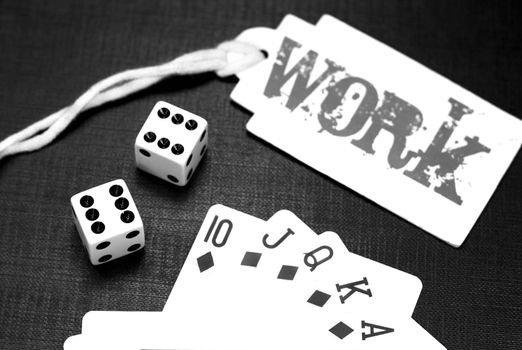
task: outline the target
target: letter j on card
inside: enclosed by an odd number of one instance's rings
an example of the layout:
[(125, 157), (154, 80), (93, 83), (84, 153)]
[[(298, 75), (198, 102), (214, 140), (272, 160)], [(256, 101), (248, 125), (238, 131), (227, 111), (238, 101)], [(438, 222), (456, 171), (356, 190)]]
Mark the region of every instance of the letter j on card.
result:
[(289, 14), (276, 30), (261, 28), (249, 29), (241, 34), (240, 39), (258, 45), (269, 53), (267, 60), (239, 75), (240, 80), (231, 95), (231, 99), (255, 113), (246, 126), (249, 131), (290, 155), (348, 187), (455, 247), (462, 244), (518, 151), (522, 141), (522, 122), (440, 75), (371, 37), (328, 15), (324, 15), (315, 26)]

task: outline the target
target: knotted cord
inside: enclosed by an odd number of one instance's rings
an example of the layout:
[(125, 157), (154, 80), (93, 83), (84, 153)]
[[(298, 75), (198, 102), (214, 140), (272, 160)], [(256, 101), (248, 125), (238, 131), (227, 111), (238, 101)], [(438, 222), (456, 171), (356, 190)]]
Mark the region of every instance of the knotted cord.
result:
[(220, 77), (226, 77), (237, 73), (262, 61), (265, 57), (261, 50), (247, 43), (234, 40), (221, 43), (215, 48), (201, 50), (186, 54), (164, 64), (128, 70), (110, 76), (93, 85), (70, 105), (30, 125), (0, 142), (0, 160), (10, 155), (38, 150), (49, 144), (81, 113), (87, 110), (127, 96), (155, 84), (161, 80), (174, 75), (188, 75), (214, 71)]

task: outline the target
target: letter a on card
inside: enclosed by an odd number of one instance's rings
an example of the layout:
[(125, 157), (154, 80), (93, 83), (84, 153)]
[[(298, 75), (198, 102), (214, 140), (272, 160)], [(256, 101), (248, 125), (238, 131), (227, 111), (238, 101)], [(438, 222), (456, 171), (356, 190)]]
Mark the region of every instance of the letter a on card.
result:
[(267, 51), (268, 57), (264, 62), (239, 74), (240, 81), (232, 93), (231, 99), (255, 113), (246, 126), (249, 131), (311, 167), (354, 190), (437, 237), (457, 247), (463, 243), (522, 144), (522, 122), (445, 78), (382, 43), (330, 16), (324, 15), (315, 26), (288, 14), (276, 30), (253, 28), (241, 33), (239, 40), (247, 41)]

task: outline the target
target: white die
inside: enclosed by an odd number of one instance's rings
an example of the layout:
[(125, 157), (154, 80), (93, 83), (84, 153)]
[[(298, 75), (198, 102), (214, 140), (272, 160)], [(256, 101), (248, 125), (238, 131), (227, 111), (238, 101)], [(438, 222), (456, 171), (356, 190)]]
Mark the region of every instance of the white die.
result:
[(93, 265), (98, 265), (129, 254), (144, 247), (144, 234), (143, 223), (127, 186), (123, 180), (118, 179), (79, 193), (71, 197), (71, 203), (75, 224), (85, 248)]
[(189, 181), (207, 149), (208, 131), (206, 120), (194, 114), (168, 103), (161, 101), (155, 105), (137, 136), (135, 144), (135, 152), (136, 166), (149, 173), (176, 185), (183, 186)]

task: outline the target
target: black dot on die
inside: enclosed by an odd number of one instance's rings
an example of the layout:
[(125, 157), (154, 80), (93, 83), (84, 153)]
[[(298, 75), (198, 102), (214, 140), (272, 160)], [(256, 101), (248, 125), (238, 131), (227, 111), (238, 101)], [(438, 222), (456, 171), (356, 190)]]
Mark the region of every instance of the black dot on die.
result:
[(128, 208), (129, 204), (129, 202), (126, 198), (122, 197), (119, 197), (115, 202), (115, 207), (120, 210), (124, 210), (124, 209)]
[(187, 182), (189, 180), (193, 172), (193, 169), (190, 169), (188, 174), (187, 177)]
[(169, 117), (170, 113), (169, 109), (164, 107), (162, 108), (160, 108), (157, 113), (160, 118), (164, 119), (168, 117)]
[(148, 133), (144, 134), (144, 140), (149, 143), (154, 142), (156, 139), (156, 134), (153, 132), (146, 132)]
[(205, 153), (207, 146), (205, 145), (202, 149), (200, 153), (200, 157), (201, 156)]
[(176, 155), (179, 155), (183, 153), (184, 152), (184, 148), (183, 145), (179, 144), (174, 144), (171, 149), (172, 153)]
[(110, 187), (109, 192), (112, 196), (117, 197), (121, 196), (123, 192), (123, 188), (119, 185), (114, 185)]
[(106, 241), (99, 243), (96, 247), (97, 250), (102, 250), (108, 247), (111, 243), (109, 241)]
[(92, 206), (94, 202), (94, 198), (88, 195), (83, 195), (85, 196), (81, 197), (80, 202), (81, 206), (87, 208)]
[(102, 233), (105, 229), (105, 225), (100, 221), (95, 221), (91, 226), (91, 231), (96, 234), (98, 234)]
[(205, 129), (202, 134), (199, 141), (202, 142), (206, 134), (206, 129)]
[(134, 213), (132, 211), (126, 210), (120, 216), (121, 220), (125, 223), (129, 223), (133, 221), (135, 217)]
[(139, 151), (142, 155), (146, 157), (150, 157), (151, 155), (149, 152), (143, 149), (140, 149)]
[(166, 138), (161, 138), (158, 142), (157, 144), (159, 148), (164, 149), (169, 147), (170, 143), (170, 141)]
[(85, 215), (86, 217), (89, 221), (93, 221), (97, 219), (98, 219), (99, 215), (99, 211), (94, 208), (92, 208), (88, 210), (87, 211)]
[(175, 113), (171, 119), (172, 123), (178, 125), (182, 123), (184, 119), (183, 115), (179, 113)]
[(186, 129), (189, 130), (194, 130), (196, 129), (198, 125), (196, 121), (192, 119), (189, 119), (185, 124)]
[(188, 159), (186, 163), (186, 167), (187, 165), (188, 167), (193, 157), (193, 155), (191, 154)]
[(127, 250), (130, 252), (134, 251), (140, 248), (142, 246), (139, 244), (134, 244), (130, 246)]
[(176, 179), (176, 177), (172, 175), (168, 175), (167, 178), (171, 181), (175, 183), (178, 183), (179, 181), (177, 177)]
[(109, 255), (105, 255), (100, 258), (99, 258), (98, 262), (103, 263), (109, 261), (112, 257), (112, 255), (108, 254)]
[(127, 239), (130, 239), (135, 237), (139, 235), (140, 232), (137, 230), (129, 232), (126, 236)]

